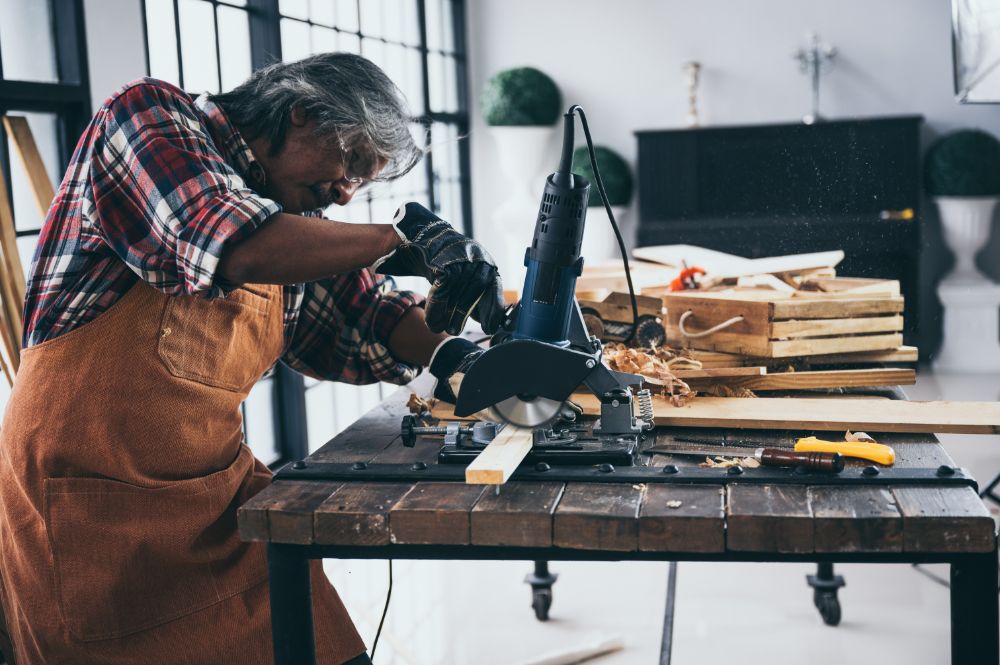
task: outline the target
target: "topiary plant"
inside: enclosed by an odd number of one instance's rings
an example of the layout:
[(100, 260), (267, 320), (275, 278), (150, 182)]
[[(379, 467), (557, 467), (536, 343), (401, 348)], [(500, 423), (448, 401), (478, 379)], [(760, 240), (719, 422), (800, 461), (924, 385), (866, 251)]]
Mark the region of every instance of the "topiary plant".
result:
[(928, 193), (937, 196), (974, 197), (1000, 195), (1000, 142), (993, 135), (981, 130), (966, 129), (949, 133), (934, 143), (926, 153), (924, 166), (925, 186)]
[[(633, 188), (632, 177), (628, 166), (624, 159), (615, 151), (605, 146), (595, 146), (596, 161), (611, 205), (627, 205), (630, 201)], [(587, 147), (582, 145), (573, 152), (573, 173), (586, 177), (591, 184), (588, 206), (603, 206), (595, 179)]]
[(524, 67), (502, 71), (492, 77), (487, 83), (481, 95), (481, 102), (486, 123), (491, 126), (542, 126), (555, 124), (559, 116), (562, 104), (560, 90), (549, 76), (537, 69), (529, 67)]

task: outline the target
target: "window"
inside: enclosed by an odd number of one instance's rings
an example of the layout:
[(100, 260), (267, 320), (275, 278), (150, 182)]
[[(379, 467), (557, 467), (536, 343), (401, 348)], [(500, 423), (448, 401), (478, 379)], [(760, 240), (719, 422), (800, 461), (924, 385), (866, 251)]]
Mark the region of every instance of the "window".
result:
[[(377, 63), (403, 91), (414, 114), (412, 130), (431, 149), (424, 161), (402, 180), (372, 186), (345, 208), (330, 209), (331, 217), (353, 222), (389, 221), (399, 203), (417, 199), (466, 232), (471, 232), (471, 193), (469, 185), (469, 148), (464, 138), (470, 127), (467, 97), (464, 0), (144, 0), (149, 74), (176, 84), (193, 94), (230, 89), (246, 78), (252, 70), (278, 60), (293, 61), (319, 52), (340, 51), (358, 53)], [(273, 464), (303, 456), (321, 445), (375, 404), (394, 387), (350, 385), (312, 381), (280, 365), (254, 389), (244, 406), (247, 440), (260, 459)]]
[[(52, 183), (60, 181), (77, 140), (90, 118), (90, 106), (81, 0), (49, 0), (36, 2), (0, 2), (0, 113), (26, 116)], [(44, 216), (37, 203), (22, 163), (12, 152), (12, 146), (0, 125), (0, 166), (11, 194), (20, 259), (27, 274)], [(50, 31), (39, 34), (38, 25), (52, 26)]]

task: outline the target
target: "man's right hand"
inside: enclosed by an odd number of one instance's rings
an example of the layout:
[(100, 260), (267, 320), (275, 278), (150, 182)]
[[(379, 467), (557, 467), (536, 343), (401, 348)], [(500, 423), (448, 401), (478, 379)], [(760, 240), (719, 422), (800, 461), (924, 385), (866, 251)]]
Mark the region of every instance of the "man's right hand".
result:
[(432, 331), (459, 335), (470, 315), (479, 322), (486, 333), (494, 333), (503, 320), (504, 309), (502, 285), (497, 268), (491, 256), (479, 243), (457, 232), (452, 226), (418, 203), (409, 202), (397, 211), (394, 222), (402, 241), (395, 251), (376, 262), (373, 266), (378, 273), (399, 276), (421, 276), (431, 282), (426, 308), (426, 323)]

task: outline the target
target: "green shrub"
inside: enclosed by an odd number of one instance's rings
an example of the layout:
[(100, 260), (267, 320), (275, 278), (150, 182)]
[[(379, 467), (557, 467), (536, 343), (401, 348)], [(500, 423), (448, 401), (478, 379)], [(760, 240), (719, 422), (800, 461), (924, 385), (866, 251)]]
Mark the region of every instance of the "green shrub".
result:
[(488, 81), (481, 95), (481, 102), (486, 123), (491, 126), (542, 126), (554, 124), (559, 117), (562, 104), (560, 90), (549, 76), (537, 69), (529, 67), (502, 70)]
[(980, 130), (966, 129), (949, 133), (934, 143), (927, 152), (924, 165), (925, 185), (927, 192), (932, 195), (943, 196), (991, 196), (1000, 195), (1000, 142), (993, 135)]
[[(624, 159), (616, 152), (608, 147), (600, 146), (595, 146), (595, 151), (598, 167), (611, 205), (627, 205), (630, 201), (633, 188), (632, 177), (628, 166)], [(591, 164), (588, 150), (586, 146), (581, 146), (573, 152), (573, 173), (587, 177), (591, 184), (588, 206), (603, 206)]]

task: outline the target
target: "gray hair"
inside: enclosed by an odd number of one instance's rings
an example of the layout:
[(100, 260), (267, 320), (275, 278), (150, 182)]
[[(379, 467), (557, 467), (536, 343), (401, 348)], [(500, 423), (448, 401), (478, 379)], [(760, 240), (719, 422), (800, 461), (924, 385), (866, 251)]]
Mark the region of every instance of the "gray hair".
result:
[(302, 108), (308, 118), (319, 123), (316, 132), (319, 138), (338, 138), (351, 147), (366, 146), (386, 165), (378, 179), (391, 180), (403, 176), (420, 161), (424, 152), (417, 146), (409, 129), (410, 113), (401, 91), (380, 68), (366, 58), (350, 53), (323, 53), (289, 63), (274, 63), (254, 72), (249, 79), (231, 91), (210, 97), (246, 135), (247, 140), (266, 137), (271, 154), (276, 154), (284, 144), (292, 107)]

